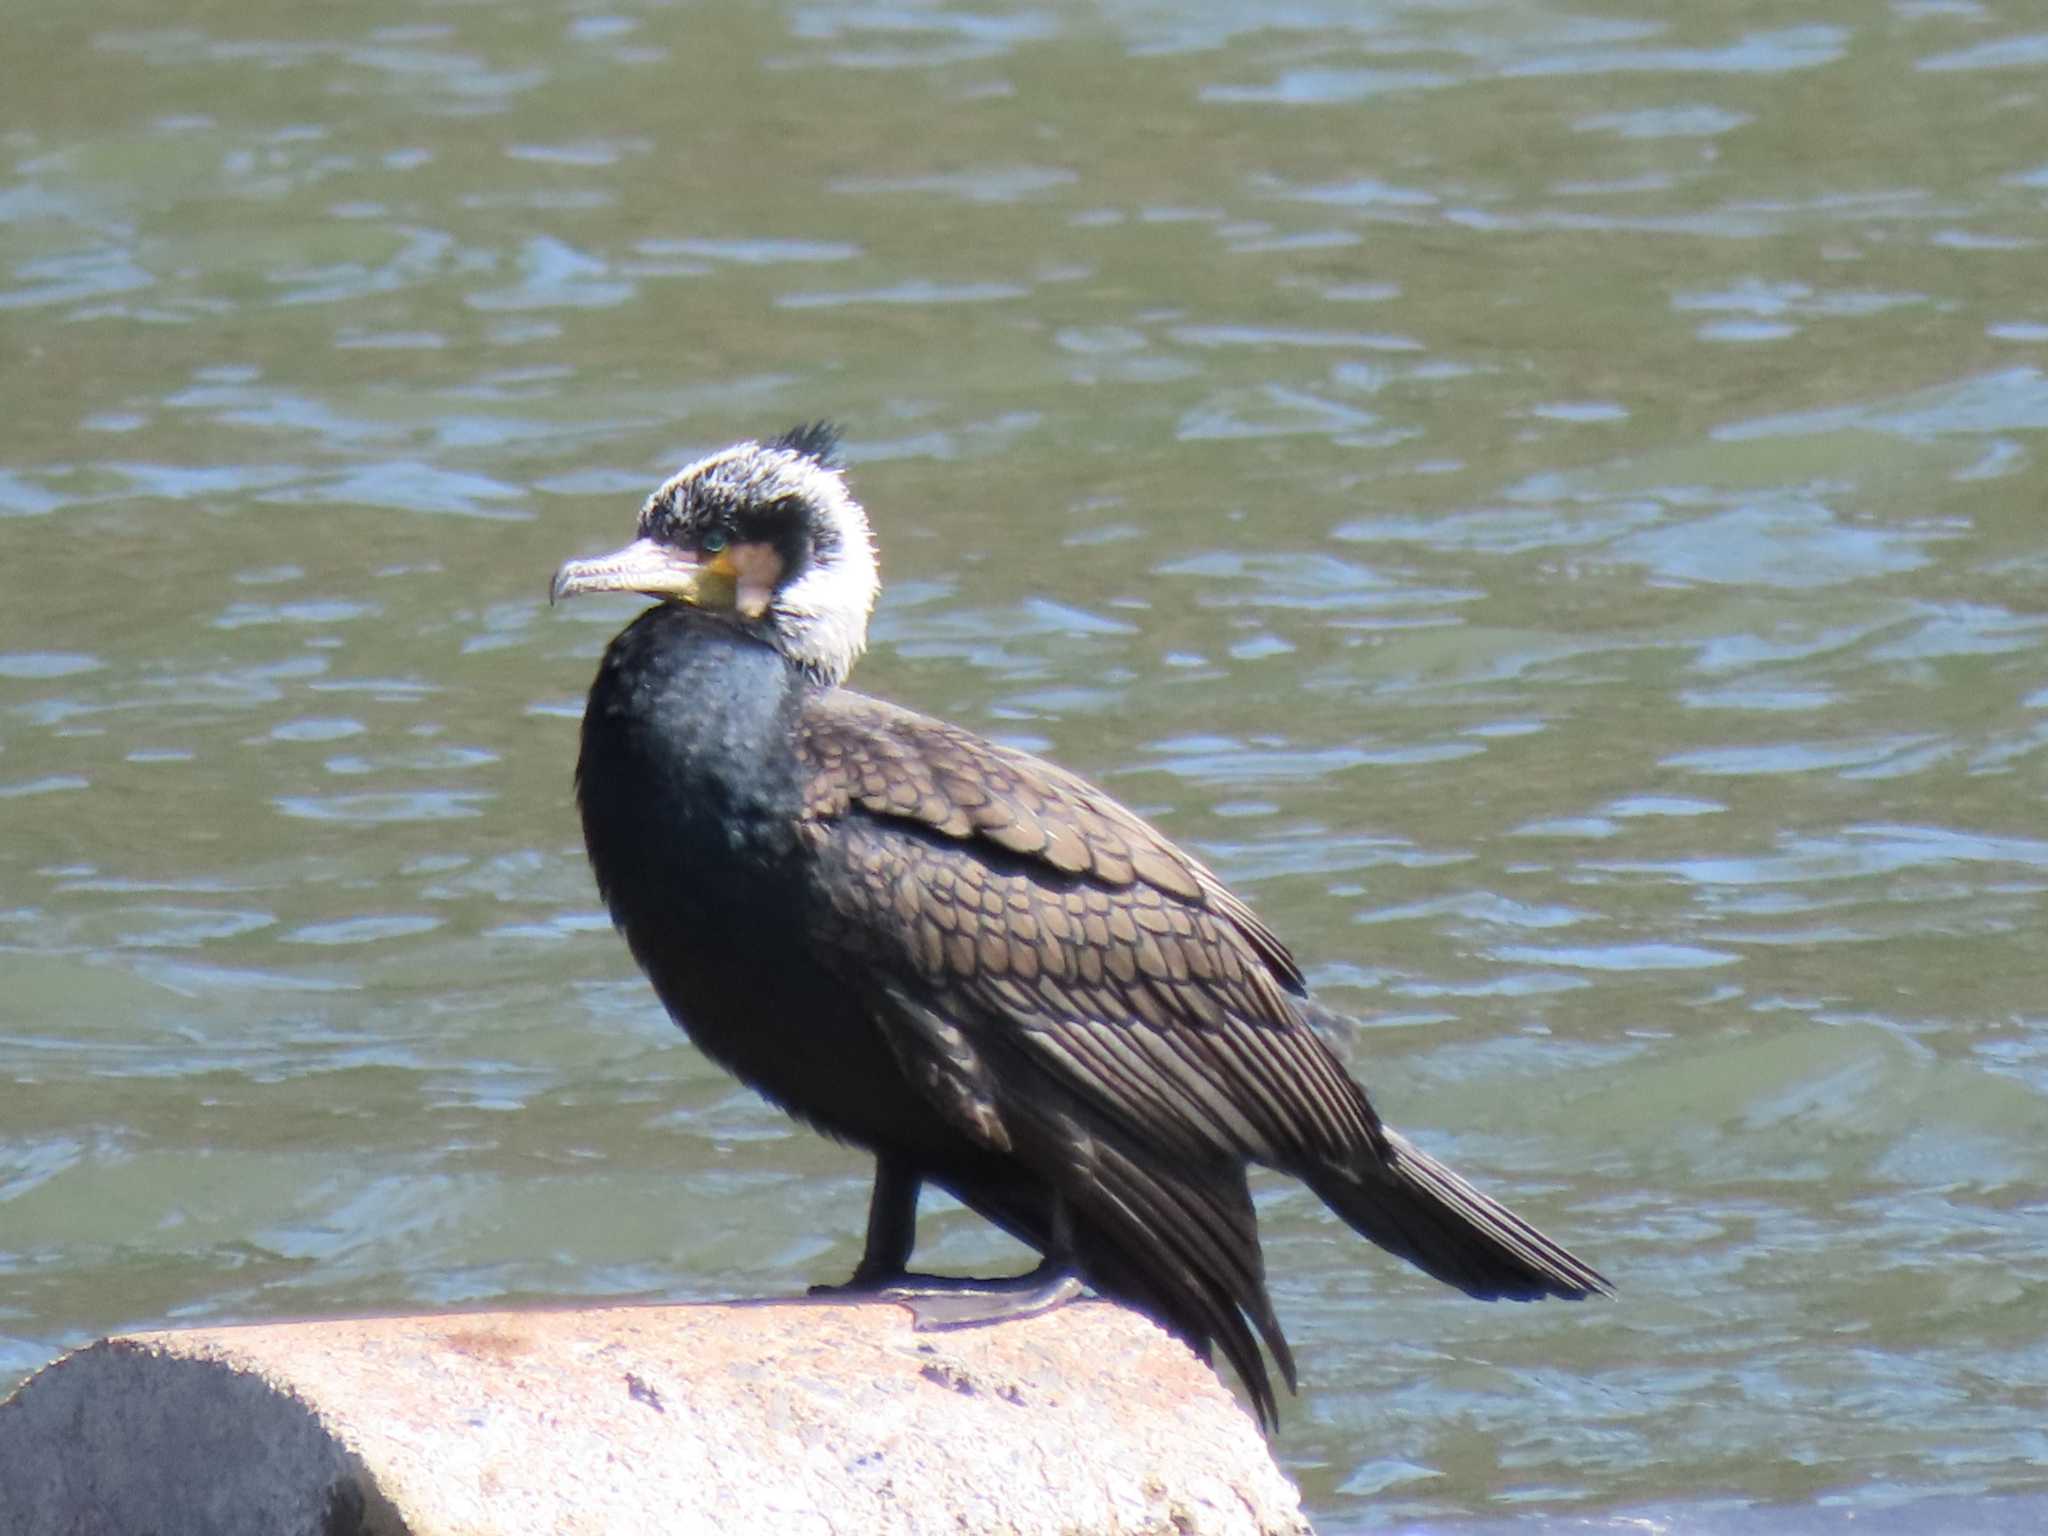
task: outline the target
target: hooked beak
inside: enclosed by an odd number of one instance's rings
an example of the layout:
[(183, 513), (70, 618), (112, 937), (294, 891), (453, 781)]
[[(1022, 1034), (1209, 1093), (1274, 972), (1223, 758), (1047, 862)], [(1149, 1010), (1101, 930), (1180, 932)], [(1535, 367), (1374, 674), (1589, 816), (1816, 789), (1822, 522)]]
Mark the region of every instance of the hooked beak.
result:
[(550, 603), (594, 592), (637, 592), (661, 598), (697, 602), (702, 601), (705, 578), (716, 573), (675, 546), (643, 537), (608, 555), (566, 562), (555, 572), (550, 589)]

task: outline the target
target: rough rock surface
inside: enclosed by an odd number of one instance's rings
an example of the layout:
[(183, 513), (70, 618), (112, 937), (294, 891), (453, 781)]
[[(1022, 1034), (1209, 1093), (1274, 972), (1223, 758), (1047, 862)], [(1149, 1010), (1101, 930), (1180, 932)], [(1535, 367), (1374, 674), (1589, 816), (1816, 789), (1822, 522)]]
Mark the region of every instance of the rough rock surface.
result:
[(1252, 1423), (1207, 1368), (1140, 1316), (1093, 1302), (1001, 1326), (918, 1334), (896, 1304), (803, 1301), (392, 1317), (138, 1334), (104, 1340), (54, 1362), (0, 1406), (0, 1532), (78, 1536), (151, 1531), (292, 1536), (485, 1536), (489, 1533), (939, 1533), (1257, 1533), (1306, 1533), (1296, 1497)]

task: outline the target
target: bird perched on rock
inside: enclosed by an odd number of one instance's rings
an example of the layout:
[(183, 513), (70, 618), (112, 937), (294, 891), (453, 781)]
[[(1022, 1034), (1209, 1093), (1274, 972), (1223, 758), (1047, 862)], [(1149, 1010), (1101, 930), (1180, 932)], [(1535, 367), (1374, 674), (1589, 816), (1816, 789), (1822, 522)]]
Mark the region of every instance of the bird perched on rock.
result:
[[(609, 644), (584, 715), (576, 786), (589, 857), (612, 917), (670, 1013), (706, 1053), (795, 1116), (877, 1158), (859, 1288), (909, 1287), (945, 1322), (1051, 1305), (1085, 1284), (1147, 1312), (1202, 1351), (1221, 1347), (1269, 1423), (1276, 1409), (1259, 1339), (1293, 1388), (1295, 1365), (1269, 1299), (1246, 1169), (1255, 1162), (1301, 1178), (1356, 1232), (1478, 1298), (1578, 1297), (1610, 1291), (1602, 1275), (1387, 1127), (1319, 1034), (1334, 1018), (1311, 999), (1288, 948), (1203, 864), (1096, 786), (1044, 760), (842, 686), (862, 650), (879, 583), (869, 523), (834, 464), (836, 433), (821, 424), (719, 451), (674, 475), (644, 503), (635, 540), (613, 554), (562, 565), (551, 597), (624, 590), (658, 598)], [(908, 1273), (920, 1185), (938, 1185), (1045, 1256), (1009, 1300), (1000, 1282), (957, 1296)]]

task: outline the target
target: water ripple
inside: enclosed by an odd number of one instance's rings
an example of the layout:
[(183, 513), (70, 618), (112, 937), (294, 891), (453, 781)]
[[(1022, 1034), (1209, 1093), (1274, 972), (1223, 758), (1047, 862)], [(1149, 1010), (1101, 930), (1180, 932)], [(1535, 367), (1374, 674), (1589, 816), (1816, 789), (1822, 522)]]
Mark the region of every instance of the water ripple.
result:
[(1595, 946), (1501, 946), (1489, 951), (1493, 958), (1511, 962), (1548, 964), (1567, 968), (1600, 971), (1631, 971), (1709, 968), (1738, 963), (1740, 957), (1726, 952), (1688, 945), (1649, 942)]
[(801, 291), (777, 295), (776, 306), (788, 309), (835, 308), (865, 304), (897, 306), (922, 306), (938, 304), (976, 304), (1025, 298), (1031, 290), (1015, 283), (991, 281), (949, 282), (911, 277), (890, 285), (857, 290)]
[(1671, 579), (1794, 588), (1820, 587), (1920, 568), (1931, 560), (1923, 547), (1930, 540), (1954, 536), (1951, 531), (1881, 528), (1849, 523), (1827, 505), (1789, 496), (1738, 506), (1705, 518), (1670, 521), (1617, 538), (1608, 548), (1615, 558), (1639, 562)]
[(0, 677), (25, 680), (46, 680), (100, 670), (106, 664), (96, 656), (73, 652), (30, 651), (0, 653)]
[(441, 919), (427, 915), (379, 914), (304, 925), (280, 935), (280, 942), (324, 946), (359, 945), (432, 932), (443, 925)]
[(1807, 71), (1838, 62), (1843, 56), (1851, 35), (1846, 27), (1810, 25), (1746, 33), (1736, 42), (1723, 48), (1614, 48), (1538, 54), (1508, 63), (1501, 72), (1508, 78), (1554, 75), (1592, 75), (1625, 72), (1750, 75), (1769, 75)]
[(294, 795), (275, 797), (272, 803), (287, 816), (311, 820), (366, 824), (405, 823), (470, 818), (483, 814), (483, 805), (495, 797), (488, 791), (423, 789), (320, 796)]
[(1945, 755), (1953, 745), (1935, 736), (1894, 734), (1849, 741), (1772, 742), (1700, 749), (1672, 754), (1660, 759), (1660, 766), (1711, 775), (1759, 775), (1796, 774), (1832, 769), (1868, 769), (1910, 756), (1917, 762), (1919, 751), (1930, 748)]

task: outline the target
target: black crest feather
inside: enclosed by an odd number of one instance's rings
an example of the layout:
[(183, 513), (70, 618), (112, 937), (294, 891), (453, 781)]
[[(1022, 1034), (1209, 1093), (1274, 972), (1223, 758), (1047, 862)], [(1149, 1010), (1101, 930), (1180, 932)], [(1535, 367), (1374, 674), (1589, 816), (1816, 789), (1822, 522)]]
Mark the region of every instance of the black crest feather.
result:
[(787, 450), (811, 459), (825, 467), (835, 467), (842, 434), (836, 424), (824, 419), (798, 425), (766, 444), (769, 448)]

